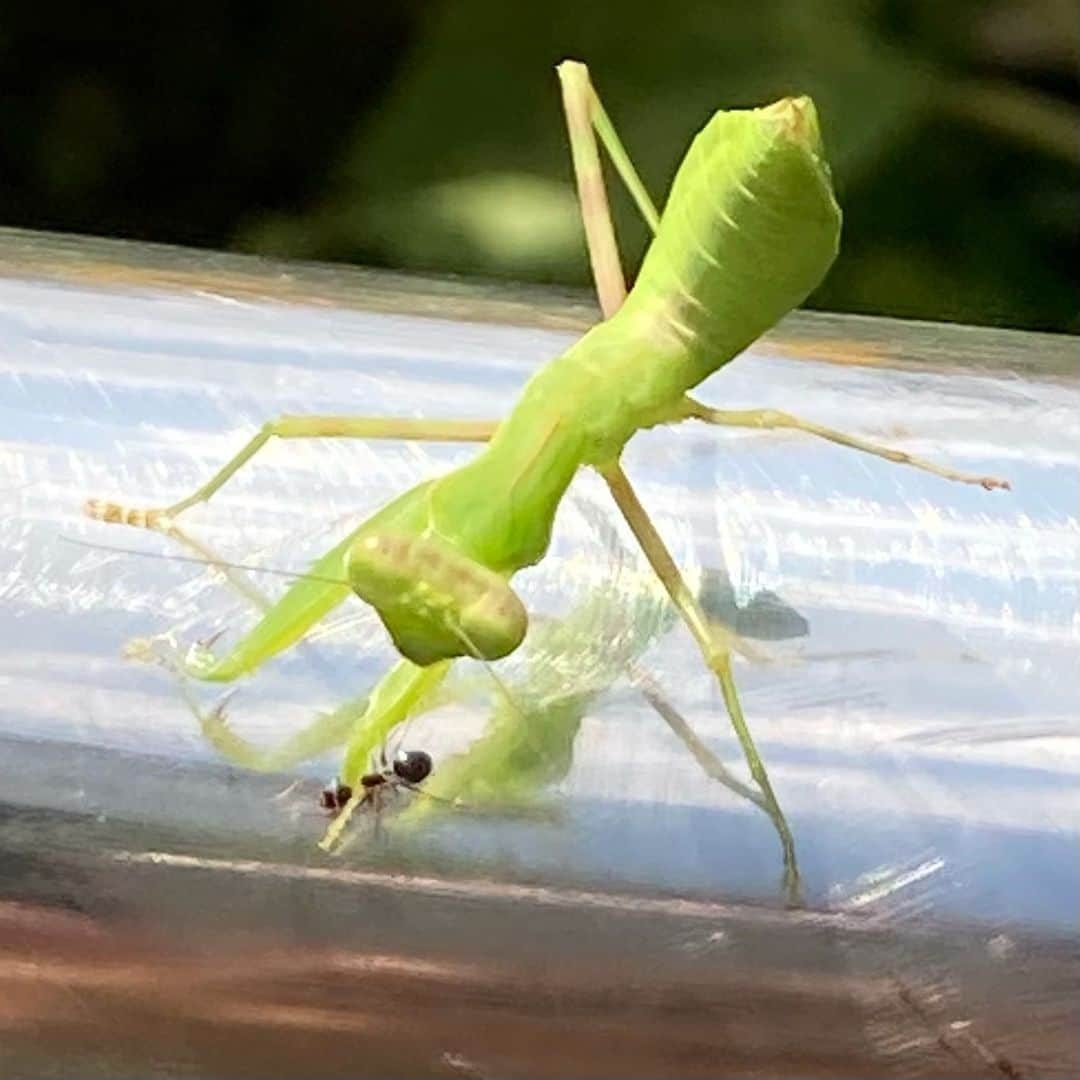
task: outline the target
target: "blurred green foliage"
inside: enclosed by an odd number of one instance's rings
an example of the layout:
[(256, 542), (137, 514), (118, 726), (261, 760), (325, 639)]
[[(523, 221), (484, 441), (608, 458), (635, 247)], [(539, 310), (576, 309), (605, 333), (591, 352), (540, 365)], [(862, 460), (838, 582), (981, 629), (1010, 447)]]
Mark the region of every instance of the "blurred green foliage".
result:
[[(661, 196), (692, 136), (716, 107), (761, 104), (790, 92), (811, 93), (818, 103), (845, 218), (842, 256), (811, 304), (830, 309), (1079, 331), (1076, 244), (1080, 220), (1080, 107), (1077, 12), (1074, 0), (694, 0), (664, 7), (638, 0), (613, 5), (541, 0), (408, 0), (397, 5), (269, 4), (247, 14), (199, 2), (168, 11), (129, 5), (74, 10), (66, 21), (27, 8), (0, 29), (0, 65), (16, 88), (0, 139), (2, 222), (425, 270), (464, 272), (574, 284), (588, 283), (554, 67), (565, 56), (583, 59), (649, 188)], [(627, 199), (614, 199), (628, 261), (636, 261), (646, 239)]]

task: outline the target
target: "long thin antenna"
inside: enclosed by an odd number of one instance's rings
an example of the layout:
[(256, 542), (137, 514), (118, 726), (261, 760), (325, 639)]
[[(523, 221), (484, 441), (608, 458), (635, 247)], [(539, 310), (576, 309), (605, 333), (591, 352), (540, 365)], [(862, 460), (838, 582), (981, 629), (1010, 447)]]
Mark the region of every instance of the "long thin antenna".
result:
[(513, 695), (508, 685), (496, 671), (491, 663), (480, 655), (479, 650), (462, 627), (453, 623), (448, 618), (447, 623), (452, 632), (457, 635), (470, 651), (472, 658), (477, 660), (481, 663), (492, 680), (500, 696), (518, 716), (533, 751), (538, 754), (542, 754), (542, 749), (536, 742), (526, 714)]
[(58, 539), (62, 542), (98, 551), (192, 564), (207, 567), (241, 570), (256, 573), (262, 573), (297, 580), (306, 580), (351, 587), (349, 580), (329, 577), (322, 575), (210, 558), (170, 554), (96, 543), (61, 535)]

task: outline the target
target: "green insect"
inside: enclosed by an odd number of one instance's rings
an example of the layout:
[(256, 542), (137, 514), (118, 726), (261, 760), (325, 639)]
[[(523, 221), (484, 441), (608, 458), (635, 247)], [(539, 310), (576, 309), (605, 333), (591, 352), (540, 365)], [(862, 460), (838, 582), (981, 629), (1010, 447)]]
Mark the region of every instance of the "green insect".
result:
[[(575, 474), (585, 465), (597, 470), (716, 679), (763, 805), (777, 825), (787, 867), (794, 866), (794, 842), (738, 701), (731, 653), (755, 656), (754, 650), (727, 627), (708, 618), (671, 557), (619, 463), (624, 446), (641, 429), (691, 420), (754, 428), (793, 428), (955, 480), (997, 488), (1003, 481), (964, 474), (771, 410), (723, 411), (700, 403), (687, 393), (757, 339), (817, 287), (837, 254), (841, 221), (811, 99), (787, 98), (761, 109), (717, 112), (693, 141), (675, 177), (661, 220), (592, 88), (586, 66), (569, 60), (558, 67), (590, 259), (605, 320), (531, 378), (510, 414), (500, 422), (402, 420), (340, 416), (287, 416), (268, 422), (231, 461), (192, 495), (163, 510), (137, 510), (97, 499), (86, 505), (91, 517), (168, 531), (179, 513), (207, 500), (272, 438), (337, 438), (487, 442), (474, 460), (440, 477), (422, 482), (377, 512), (313, 565), (223, 658), (205, 655), (186, 664), (187, 674), (208, 681), (233, 681), (300, 640), (314, 624), (354, 592), (375, 608), (403, 658), (380, 680), (345, 734), (336, 712), (308, 736), (312, 747), (338, 739), (347, 743), (339, 780), (356, 791), (371, 753), (394, 727), (431, 701), (456, 657), (494, 660), (513, 652), (525, 637), (528, 615), (509, 582), (516, 572), (544, 558), (557, 509)], [(655, 235), (632, 291), (627, 295), (602, 177), (597, 135)]]

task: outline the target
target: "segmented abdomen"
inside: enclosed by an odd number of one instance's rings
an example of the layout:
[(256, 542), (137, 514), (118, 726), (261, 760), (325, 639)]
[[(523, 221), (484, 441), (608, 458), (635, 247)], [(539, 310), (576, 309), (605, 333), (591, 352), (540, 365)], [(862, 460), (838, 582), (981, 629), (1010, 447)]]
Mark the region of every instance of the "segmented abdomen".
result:
[(683, 345), (692, 360), (686, 390), (732, 358), (797, 305), (820, 283), (837, 253), (841, 220), (821, 142), (816, 111), (810, 98), (785, 99), (762, 109), (717, 112), (694, 140), (674, 180), (657, 235), (647, 253), (639, 278), (620, 315), (631, 321), (644, 316), (658, 320)]
[(576, 444), (567, 454), (592, 465), (614, 460), (636, 430), (676, 418), (683, 395), (748, 346), (800, 302), (820, 283), (836, 255), (841, 222), (820, 140), (815, 109), (809, 98), (786, 99), (764, 109), (717, 112), (692, 144), (674, 180), (658, 232), (647, 253), (637, 281), (620, 311), (533, 377), (518, 408), (497, 432), (496, 441), (524, 461), (537, 431), (563, 420), (559, 438)]

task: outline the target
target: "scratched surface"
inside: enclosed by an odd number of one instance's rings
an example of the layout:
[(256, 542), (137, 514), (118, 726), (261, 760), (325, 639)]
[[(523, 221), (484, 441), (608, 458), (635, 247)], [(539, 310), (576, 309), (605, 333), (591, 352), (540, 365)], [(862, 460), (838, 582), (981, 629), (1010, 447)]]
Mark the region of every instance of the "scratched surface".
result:
[[(484, 1003), (516, 978), (504, 941), (526, 942), (518, 983), (586, 1012), (629, 971), (641, 978), (685, 946), (663, 985), (686, 990), (687, 1030), (660, 1023), (664, 993), (607, 1005), (599, 1024), (635, 1026), (645, 1069), (648, 1016), (683, 1049), (649, 1066), (649, 1075), (714, 1075), (719, 1060), (703, 1032), (722, 1033), (738, 1070), (862, 1076), (870, 1061), (901, 1075), (1073, 1075), (1077, 912), (1080, 902), (1079, 682), (1074, 673), (1080, 634), (1080, 383), (1068, 374), (1074, 339), (804, 316), (706, 382), (699, 396), (723, 408), (776, 407), (969, 470), (1007, 476), (1011, 493), (962, 487), (810, 438), (697, 427), (639, 435), (624, 460), (644, 502), (692, 582), (722, 579), (732, 611), (774, 593), (809, 631), (765, 644), (772, 663), (736, 666), (743, 705), (795, 833), (812, 925), (779, 912), (777, 845), (767, 818), (710, 779), (625, 678), (610, 677), (581, 725), (570, 771), (550, 794), (558, 813), (541, 821), (444, 819), (389, 850), (359, 843), (338, 861), (315, 857), (321, 822), (308, 800), (336, 766), (329, 756), (282, 776), (258, 777), (224, 766), (202, 739), (171, 674), (120, 655), (125, 640), (168, 632), (185, 642), (250, 624), (251, 610), (212, 573), (192, 565), (74, 547), (67, 536), (153, 553), (174, 550), (162, 537), (85, 521), (79, 506), (90, 495), (161, 505), (189, 492), (271, 415), (308, 412), (475, 418), (500, 416), (536, 366), (572, 341), (580, 305), (538, 327), (499, 322), (513, 306), (453, 320), (468, 291), (402, 290), (394, 304), (370, 302), (370, 280), (322, 270), (285, 296), (272, 266), (185, 258), (181, 282), (125, 276), (123, 261), (71, 264), (61, 273), (0, 263), (0, 850), (0, 898), (15, 903), (0, 925), (45, 935), (62, 968), (84, 933), (117, 940), (105, 953), (128, 956), (122, 1000), (140, 998), (183, 1075), (256, 1074), (273, 1057), (283, 1075), (301, 1065), (269, 1047), (291, 1024), (334, 1076), (347, 1066), (319, 1040), (362, 1046), (372, 1074), (394, 1069), (394, 1053), (369, 1046), (390, 1004), (344, 1014), (332, 1000), (292, 1001), (298, 948), (326, 978), (386, 986), (387, 1003), (463, 980), (470, 1023), (491, 1024)], [(392, 494), (469, 456), (469, 447), (324, 440), (273, 446), (189, 520), (191, 531), (226, 558), (298, 570)], [(240, 685), (229, 715), (243, 735), (268, 744), (370, 685), (392, 658), (377, 620), (354, 602), (313, 642)], [(612, 598), (607, 629), (641, 612), (648, 581), (599, 484), (583, 476), (559, 516), (551, 557), (516, 580), (532, 614), (557, 618), (600, 589)], [(237, 941), (234, 962), (270, 978), (229, 984), (249, 1018), (187, 1017), (186, 1057), (168, 1020), (208, 994), (205, 971), (190, 975), (188, 1005), (147, 994), (150, 962), (175, 964), (244, 926), (289, 956), (275, 978)], [(516, 1005), (520, 1039), (457, 1051), (436, 1006), (423, 1013), (431, 1075), (560, 1075), (568, 1059), (552, 1052), (526, 995)], [(24, 1007), (0, 1010), (0, 1029), (39, 1036), (54, 1021), (73, 1050), (117, 1020), (93, 948), (77, 962), (87, 983), (73, 1012), (0, 944)], [(638, 659), (711, 749), (741, 776), (739, 751), (688, 635), (676, 627)], [(588, 896), (705, 904), (698, 922), (622, 956), (612, 942), (585, 989), (571, 960), (598, 917)], [(482, 930), (465, 915), (536, 887), (565, 891), (567, 926), (505, 930), (501, 967), (488, 969)], [(483, 730), (491, 690), (416, 721), (408, 738), (443, 759)], [(370, 979), (371, 939), (313, 925), (352, 888), (363, 892), (370, 930), (399, 959)], [(804, 1009), (809, 1032), (828, 1027), (813, 1000), (847, 1035), (802, 1062), (767, 1020), (774, 1010)], [(708, 989), (757, 994), (750, 1016), (709, 1020)], [(571, 679), (602, 670), (606, 631), (581, 641)], [(546, 986), (535, 948), (565, 959), (567, 985)], [(458, 952), (434, 965), (427, 939), (453, 925)], [(53, 923), (34, 906), (75, 909), (89, 923)], [(407, 874), (420, 894), (377, 889), (388, 873)], [(604, 1055), (586, 1032), (569, 1059), (590, 1063)], [(100, 1066), (145, 1076), (134, 1039), (130, 1056)], [(975, 353), (987, 365), (960, 375), (948, 361)], [(779, 929), (765, 935), (746, 912), (771, 911)], [(34, 1075), (45, 1066), (25, 1047), (14, 1061)], [(833, 997), (828, 1007), (804, 987), (817, 978)], [(472, 893), (439, 893), (439, 883), (466, 880)], [(786, 1004), (768, 997), (781, 983), (797, 996)], [(428, 1069), (419, 1058), (404, 1059), (403, 1075)], [(255, 880), (266, 899), (245, 913)], [(237, 1049), (215, 1058), (215, 1037)]]

